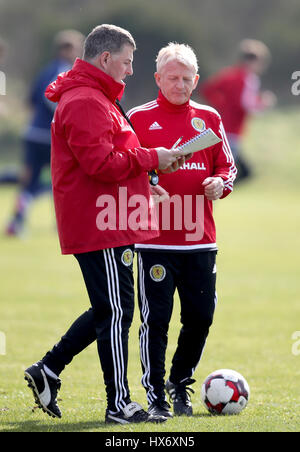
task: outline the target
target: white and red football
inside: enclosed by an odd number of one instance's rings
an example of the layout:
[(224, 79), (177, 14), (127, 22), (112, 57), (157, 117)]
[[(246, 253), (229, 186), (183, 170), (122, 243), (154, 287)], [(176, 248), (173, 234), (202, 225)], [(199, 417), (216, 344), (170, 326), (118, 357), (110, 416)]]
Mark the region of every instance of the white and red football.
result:
[(239, 414), (247, 405), (250, 394), (249, 386), (245, 378), (239, 373), (230, 369), (221, 369), (213, 372), (206, 378), (202, 386), (201, 396), (203, 403), (210, 413), (215, 414)]

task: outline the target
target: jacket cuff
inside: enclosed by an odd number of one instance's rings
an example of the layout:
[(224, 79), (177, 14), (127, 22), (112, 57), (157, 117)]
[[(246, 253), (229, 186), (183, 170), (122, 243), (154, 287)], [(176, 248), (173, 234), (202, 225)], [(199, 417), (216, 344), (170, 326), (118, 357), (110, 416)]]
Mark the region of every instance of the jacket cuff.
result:
[(149, 148), (149, 150), (151, 157), (151, 168), (150, 166), (149, 171), (151, 171), (157, 169), (158, 169), (159, 163), (158, 155), (156, 149), (157, 148)]

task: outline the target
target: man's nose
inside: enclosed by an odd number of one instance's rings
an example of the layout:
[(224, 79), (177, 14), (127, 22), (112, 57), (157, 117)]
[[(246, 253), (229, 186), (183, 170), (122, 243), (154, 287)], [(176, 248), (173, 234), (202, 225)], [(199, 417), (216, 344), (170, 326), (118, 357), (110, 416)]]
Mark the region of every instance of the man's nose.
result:
[(131, 63), (128, 69), (127, 74), (128, 75), (130, 76), (133, 75), (133, 67)]
[(184, 83), (183, 79), (179, 79), (178, 78), (177, 83), (176, 85), (178, 89), (183, 89), (184, 87)]

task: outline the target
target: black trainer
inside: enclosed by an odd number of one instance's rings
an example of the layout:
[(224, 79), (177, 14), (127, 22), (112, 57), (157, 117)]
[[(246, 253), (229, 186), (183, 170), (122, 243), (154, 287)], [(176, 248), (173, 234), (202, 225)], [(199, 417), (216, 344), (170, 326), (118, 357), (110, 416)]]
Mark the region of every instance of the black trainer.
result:
[(37, 405), (46, 413), (50, 416), (55, 417), (61, 418), (62, 414), (57, 404), (57, 393), (61, 386), (61, 380), (52, 378), (47, 375), (43, 367), (43, 363), (40, 361), (25, 370), (25, 379), (28, 383), (28, 387), (32, 389), (34, 398)]
[(193, 415), (192, 402), (191, 404), (190, 396), (188, 392), (194, 393), (194, 390), (187, 385), (194, 384), (195, 380), (189, 378), (178, 384), (173, 384), (169, 379), (166, 383), (166, 390), (170, 397), (170, 399), (173, 404), (174, 414), (178, 416), (182, 415), (191, 416)]
[(155, 416), (159, 416), (167, 418), (171, 418), (174, 416), (173, 415), (170, 410), (170, 406), (167, 401), (163, 400), (155, 400), (154, 402), (149, 405), (148, 412), (151, 415)]
[(106, 410), (105, 423), (122, 424), (136, 423), (151, 422), (158, 423), (165, 422), (167, 418), (163, 417), (155, 416), (151, 415), (142, 409), (142, 408), (139, 404), (135, 402), (130, 402), (123, 410), (113, 414)]

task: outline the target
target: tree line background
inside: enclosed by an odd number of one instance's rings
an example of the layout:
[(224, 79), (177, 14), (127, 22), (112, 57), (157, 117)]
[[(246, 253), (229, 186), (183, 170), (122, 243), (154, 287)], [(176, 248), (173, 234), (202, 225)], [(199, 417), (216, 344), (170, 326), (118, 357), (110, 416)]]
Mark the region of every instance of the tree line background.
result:
[(95, 26), (102, 23), (112, 23), (128, 29), (136, 40), (138, 49), (135, 54), (134, 67), (134, 76), (127, 79), (127, 89), (124, 101), (127, 108), (150, 100), (158, 93), (152, 76), (155, 69), (155, 58), (159, 49), (170, 41), (185, 42), (192, 46), (197, 53), (199, 64), (200, 82), (220, 68), (235, 62), (238, 42), (245, 37), (263, 40), (270, 48), (272, 55), (272, 64), (263, 78), (263, 86), (276, 92), (280, 105), (299, 104), (299, 99), (291, 93), (291, 76), (293, 72), (300, 69), (300, 34), (299, 30), (300, 18), (300, 0), (150, 0), (25, 0), (0, 0), (0, 35), (8, 42), (9, 50), (5, 66), (0, 70), (5, 71), (7, 78), (7, 102), (17, 102), (26, 97), (30, 84), (37, 72), (52, 56), (52, 45), (53, 35), (61, 29), (74, 28), (86, 35)]

